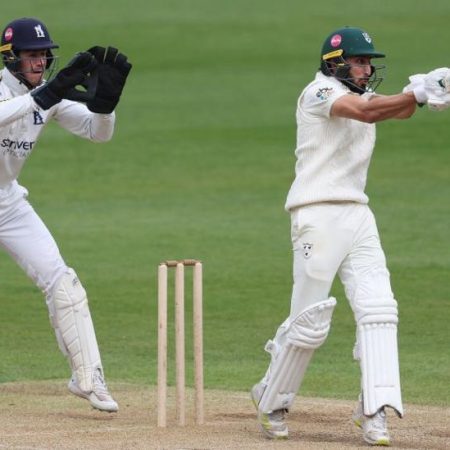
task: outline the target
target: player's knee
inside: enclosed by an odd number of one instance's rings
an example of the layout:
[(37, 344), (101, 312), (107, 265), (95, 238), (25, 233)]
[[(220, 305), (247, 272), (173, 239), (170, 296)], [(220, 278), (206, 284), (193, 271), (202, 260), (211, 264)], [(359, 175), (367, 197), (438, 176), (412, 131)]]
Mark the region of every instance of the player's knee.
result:
[(295, 311), (301, 312), (305, 306), (320, 302), (329, 295), (330, 287), (332, 283), (331, 279), (326, 281), (322, 280), (309, 278), (304, 276), (300, 282), (294, 282), (293, 286), (291, 304), (291, 315)]
[(60, 259), (57, 260), (47, 259), (45, 261), (39, 264), (21, 261), (20, 263), (28, 276), (42, 292), (46, 299), (50, 297), (54, 291), (60, 279), (67, 269), (62, 260)]
[(56, 309), (64, 309), (70, 307), (79, 308), (83, 306), (87, 301), (86, 291), (84, 289), (76, 273), (72, 268), (68, 268), (60, 278), (53, 291), (52, 298), (54, 305)]
[(330, 329), (332, 314), (337, 301), (331, 297), (325, 300), (315, 303), (303, 311), (291, 322), (287, 336), (287, 341), (293, 345), (301, 348), (310, 349), (314, 349), (320, 347), (325, 341)]
[(398, 314), (397, 302), (394, 298), (390, 285), (389, 272), (385, 268), (372, 271), (369, 275), (358, 280), (353, 297), (352, 306), (357, 324), (370, 323), (376, 323), (397, 322)]
[(387, 323), (398, 324), (398, 309), (396, 300), (391, 297), (386, 297), (384, 298), (376, 298), (368, 299), (355, 310), (355, 317), (358, 326), (372, 324), (383, 324)]

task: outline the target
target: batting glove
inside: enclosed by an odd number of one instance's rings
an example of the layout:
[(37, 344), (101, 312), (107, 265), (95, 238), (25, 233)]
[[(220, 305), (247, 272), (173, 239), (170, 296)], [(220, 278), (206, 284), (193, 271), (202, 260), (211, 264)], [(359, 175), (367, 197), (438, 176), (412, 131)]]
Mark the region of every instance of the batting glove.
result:
[(424, 82), (425, 90), (427, 91), (428, 99), (427, 103), (431, 111), (441, 111), (447, 109), (450, 105), (450, 69), (446, 68), (440, 68), (432, 71), (424, 77)]
[(425, 90), (424, 81), (426, 74), (416, 74), (409, 77), (409, 84), (403, 88), (403, 93), (412, 92), (414, 94), (416, 101), (420, 106), (426, 103), (428, 99), (427, 94)]
[(86, 103), (89, 110), (96, 113), (109, 114), (113, 112), (118, 103), (132, 65), (127, 61), (127, 57), (123, 54), (118, 52), (116, 48), (110, 47), (106, 48), (98, 46), (94, 46), (87, 51), (95, 58), (98, 63), (98, 82), (96, 92), (94, 98)]
[(450, 106), (450, 69), (446, 68), (440, 68), (432, 71), (427, 74), (417, 74), (409, 77), (410, 82), (403, 90), (403, 92), (413, 92), (417, 102), (419, 105), (428, 104), (430, 110), (439, 111), (446, 109)]
[(78, 54), (71, 60), (67, 66), (60, 70), (52, 80), (32, 91), (31, 94), (35, 101), (42, 109), (46, 110), (58, 103), (64, 98), (66, 98), (67, 93), (76, 86), (82, 84), (90, 72), (94, 70), (97, 65), (97, 63), (93, 55), (87, 52), (83, 52)]

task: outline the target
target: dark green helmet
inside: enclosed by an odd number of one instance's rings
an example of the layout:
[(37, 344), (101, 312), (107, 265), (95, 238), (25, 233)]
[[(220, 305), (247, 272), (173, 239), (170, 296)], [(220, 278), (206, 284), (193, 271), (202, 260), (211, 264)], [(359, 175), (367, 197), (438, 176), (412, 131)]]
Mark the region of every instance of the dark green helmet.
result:
[(369, 91), (374, 91), (384, 78), (377, 75), (377, 70), (384, 69), (385, 66), (372, 66), (372, 72), (365, 90), (355, 84), (349, 76), (350, 66), (346, 61), (346, 57), (357, 56), (367, 56), (371, 58), (380, 58), (385, 57), (385, 54), (376, 51), (373, 44), (372, 39), (369, 34), (360, 28), (350, 27), (345, 27), (336, 30), (327, 37), (322, 47), (320, 69), (322, 73), (328, 76), (333, 76), (349, 87), (351, 90), (360, 94)]

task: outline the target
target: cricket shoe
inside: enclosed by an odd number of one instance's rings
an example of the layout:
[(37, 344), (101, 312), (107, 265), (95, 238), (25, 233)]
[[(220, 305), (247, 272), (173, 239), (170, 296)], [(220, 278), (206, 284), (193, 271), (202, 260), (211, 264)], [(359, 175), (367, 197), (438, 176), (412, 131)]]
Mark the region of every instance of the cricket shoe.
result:
[(119, 408), (117, 402), (113, 399), (108, 390), (100, 368), (95, 370), (93, 377), (93, 390), (90, 392), (83, 391), (79, 386), (74, 373), (68, 384), (68, 388), (71, 393), (75, 395), (88, 400), (92, 407), (101, 411), (112, 412), (117, 412)]
[(276, 410), (270, 413), (265, 413), (259, 410), (259, 404), (265, 389), (265, 386), (261, 383), (256, 383), (251, 390), (251, 399), (257, 411), (257, 418), (261, 429), (263, 433), (267, 438), (279, 440), (288, 438), (288, 428), (285, 422), (285, 417), (286, 409), (282, 409)]
[(352, 415), (353, 422), (363, 430), (363, 439), (369, 444), (375, 446), (390, 446), (390, 439), (387, 428), (387, 421), (384, 407), (380, 408), (373, 416), (367, 416), (363, 414), (363, 405), (361, 399)]

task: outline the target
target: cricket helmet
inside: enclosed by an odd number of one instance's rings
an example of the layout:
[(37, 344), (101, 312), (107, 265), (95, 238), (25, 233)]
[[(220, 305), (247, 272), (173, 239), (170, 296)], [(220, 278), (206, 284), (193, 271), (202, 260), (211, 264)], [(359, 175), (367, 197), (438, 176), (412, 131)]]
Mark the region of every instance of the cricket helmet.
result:
[(361, 29), (347, 26), (333, 31), (325, 40), (322, 47), (321, 56), (320, 69), (322, 73), (328, 76), (333, 76), (347, 86), (354, 92), (361, 94), (368, 91), (373, 92), (383, 80), (383, 76), (379, 73), (386, 67), (382, 65), (375, 66), (371, 65), (372, 70), (365, 90), (356, 84), (349, 75), (351, 67), (346, 60), (350, 56), (366, 56), (372, 58), (382, 58), (386, 55), (375, 50), (372, 39), (368, 33)]
[(50, 37), (48, 30), (44, 23), (35, 18), (19, 18), (7, 24), (2, 33), (0, 51), (4, 66), (10, 70), (15, 75), (23, 81), (23, 77), (20, 73), (20, 51), (25, 50), (47, 50), (46, 70), (50, 69), (55, 59), (52, 50), (59, 47)]

